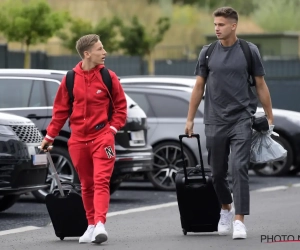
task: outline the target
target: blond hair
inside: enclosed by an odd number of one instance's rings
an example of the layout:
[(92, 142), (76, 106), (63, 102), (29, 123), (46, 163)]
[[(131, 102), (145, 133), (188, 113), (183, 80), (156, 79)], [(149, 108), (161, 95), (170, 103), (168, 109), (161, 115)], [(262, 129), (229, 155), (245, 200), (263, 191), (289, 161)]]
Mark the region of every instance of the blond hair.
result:
[(83, 36), (79, 38), (79, 39), (76, 43), (76, 49), (78, 53), (83, 60), (84, 57), (84, 52), (88, 50), (96, 43), (100, 40), (99, 36), (95, 34), (89, 34), (84, 36)]

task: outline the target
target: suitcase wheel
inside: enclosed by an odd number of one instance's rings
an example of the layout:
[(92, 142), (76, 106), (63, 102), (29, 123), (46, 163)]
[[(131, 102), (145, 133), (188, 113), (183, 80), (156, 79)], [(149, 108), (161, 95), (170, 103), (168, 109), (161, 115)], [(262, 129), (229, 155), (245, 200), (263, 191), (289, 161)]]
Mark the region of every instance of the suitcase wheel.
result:
[(64, 237), (60, 237), (60, 240), (64, 240)]
[(184, 235), (187, 235), (187, 231), (184, 229), (182, 230)]

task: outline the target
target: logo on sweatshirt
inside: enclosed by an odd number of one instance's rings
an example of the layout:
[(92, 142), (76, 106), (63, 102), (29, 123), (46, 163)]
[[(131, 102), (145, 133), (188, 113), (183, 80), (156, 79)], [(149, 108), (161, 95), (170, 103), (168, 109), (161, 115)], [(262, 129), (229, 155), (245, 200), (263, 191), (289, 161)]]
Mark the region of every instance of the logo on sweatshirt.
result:
[(114, 157), (114, 152), (111, 146), (106, 147), (104, 148), (108, 158), (110, 159), (110, 158)]
[(96, 94), (98, 94), (102, 92), (101, 90), (97, 90)]

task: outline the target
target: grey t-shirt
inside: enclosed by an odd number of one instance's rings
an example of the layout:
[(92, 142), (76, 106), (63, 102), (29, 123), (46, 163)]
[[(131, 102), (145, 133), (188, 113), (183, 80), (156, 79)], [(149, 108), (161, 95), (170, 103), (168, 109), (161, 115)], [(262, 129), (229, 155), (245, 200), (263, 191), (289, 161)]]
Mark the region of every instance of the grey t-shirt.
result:
[[(209, 46), (210, 45), (205, 45), (202, 49), (199, 56), (195, 71), (195, 75), (198, 75), (207, 78), (206, 83), (205, 97), (204, 120), (204, 124), (213, 124), (217, 125), (233, 123), (239, 120), (251, 117), (256, 111), (258, 100), (247, 81), (248, 75), (246, 58), (241, 48), (239, 40), (238, 40), (231, 46), (224, 48), (220, 42), (217, 43), (208, 61), (209, 73), (208, 77), (205, 65), (205, 54)], [(248, 43), (252, 53), (253, 63), (252, 67), (255, 76), (264, 76), (265, 72), (257, 46), (249, 42)]]

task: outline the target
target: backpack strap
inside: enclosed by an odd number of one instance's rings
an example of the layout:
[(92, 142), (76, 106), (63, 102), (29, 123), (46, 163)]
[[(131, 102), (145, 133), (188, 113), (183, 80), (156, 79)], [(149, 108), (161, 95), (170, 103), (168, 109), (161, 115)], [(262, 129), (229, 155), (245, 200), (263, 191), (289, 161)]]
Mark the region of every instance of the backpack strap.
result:
[(103, 81), (107, 88), (109, 92), (109, 94), (108, 96), (110, 100), (109, 108), (108, 113), (108, 121), (110, 121), (112, 116), (113, 107), (112, 98), (112, 80), (109, 72), (107, 68), (106, 67), (102, 67), (104, 68), (100, 69), (100, 73), (102, 77)]
[(75, 76), (75, 72), (72, 70), (71, 70), (67, 72), (66, 77), (66, 85), (69, 96), (69, 101), (70, 107), (69, 112), (69, 116), (71, 115), (73, 106), (74, 98), (73, 92)]
[[(250, 86), (255, 86), (256, 84), (255, 78), (253, 75), (253, 69), (252, 67), (253, 63), (253, 59), (251, 50), (247, 41), (243, 40), (244, 39), (239, 39), (241, 47), (247, 62), (248, 79), (247, 80)], [(211, 55), (218, 41), (219, 40), (217, 40), (212, 43), (209, 46), (205, 54), (205, 66), (207, 71), (207, 75), (208, 77), (209, 71), (208, 62)]]
[[(112, 80), (110, 75), (108, 69), (104, 67), (105, 68), (100, 69), (100, 73), (102, 77), (104, 83), (109, 91), (110, 96), (109, 94), (108, 96), (110, 100), (108, 115), (108, 119), (110, 122), (111, 118), (113, 109), (112, 98), (111, 100), (112, 92)], [(69, 118), (72, 113), (74, 98), (73, 92), (75, 76), (75, 72), (72, 70), (71, 70), (67, 72), (66, 77), (66, 85), (69, 96), (69, 105), (70, 103)]]
[(217, 39), (216, 41), (215, 41), (209, 45), (208, 49), (206, 50), (205, 57), (205, 65), (207, 73), (207, 77), (208, 77), (209, 71), (208, 62), (211, 55), (218, 41)]
[(253, 59), (251, 50), (247, 41), (243, 40), (244, 39), (239, 39), (241, 47), (242, 50), (245, 56), (247, 62), (248, 72), (248, 78), (247, 80), (250, 86), (254, 86), (256, 85), (255, 78), (253, 75), (253, 69), (252, 67), (253, 63)]

